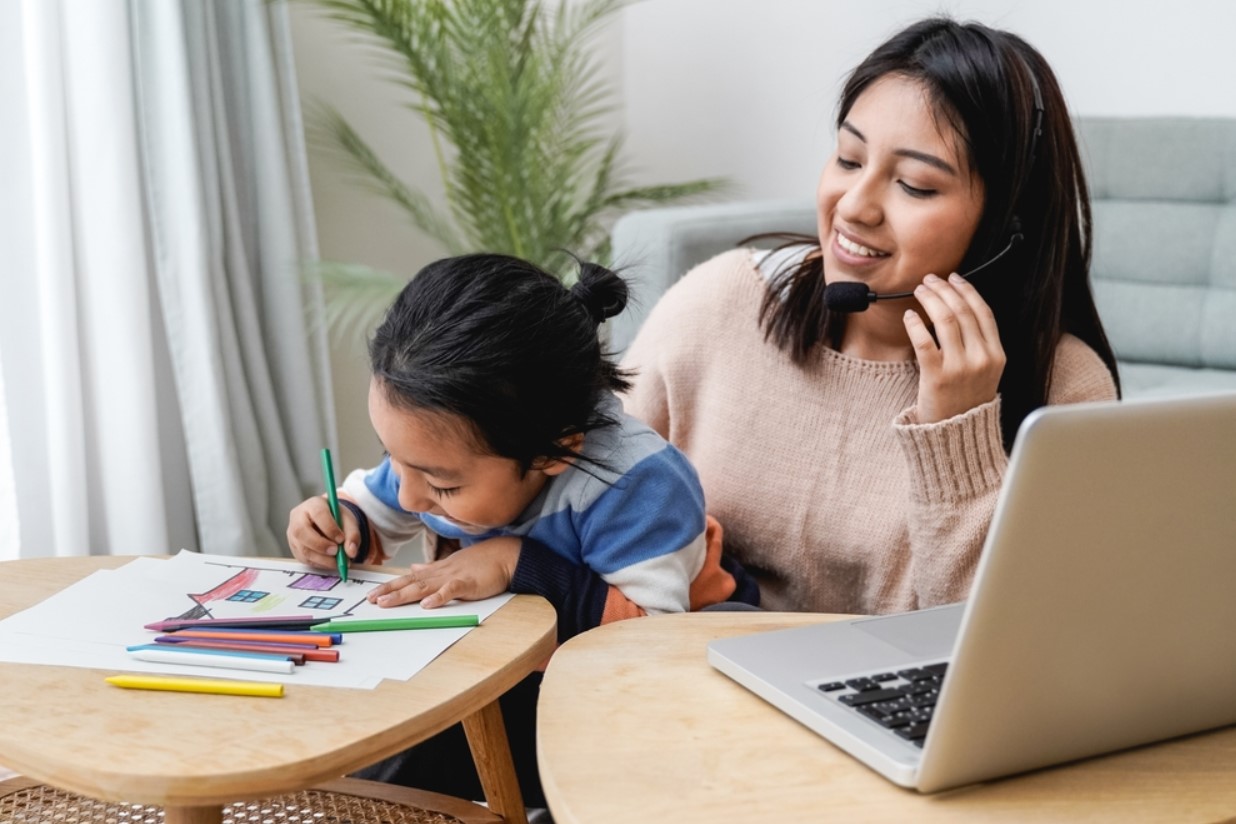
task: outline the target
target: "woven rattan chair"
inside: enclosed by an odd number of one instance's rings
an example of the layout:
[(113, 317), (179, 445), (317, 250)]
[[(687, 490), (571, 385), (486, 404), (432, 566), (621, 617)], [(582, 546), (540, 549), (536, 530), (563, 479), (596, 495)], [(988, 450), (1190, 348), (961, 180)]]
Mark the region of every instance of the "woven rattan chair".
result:
[[(296, 792), (254, 801), (236, 802), (223, 807), (222, 824), (500, 824), (504, 819), (480, 805), (444, 795), (359, 779), (343, 778)], [(0, 782), (0, 821), (4, 824), (164, 824), (163, 809), (157, 806), (99, 801), (21, 777)]]

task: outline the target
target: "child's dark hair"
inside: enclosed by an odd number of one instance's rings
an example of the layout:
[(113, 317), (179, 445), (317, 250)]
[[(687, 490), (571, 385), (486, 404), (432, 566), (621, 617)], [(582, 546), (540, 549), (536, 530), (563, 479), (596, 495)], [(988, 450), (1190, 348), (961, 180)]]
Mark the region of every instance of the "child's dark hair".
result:
[(481, 452), (514, 459), (525, 473), (538, 458), (579, 459), (580, 454), (560, 441), (617, 422), (598, 408), (606, 393), (629, 389), (627, 377), (601, 350), (597, 327), (604, 320), (621, 312), (628, 299), (627, 285), (616, 273), (596, 264), (581, 262), (578, 282), (569, 289), (550, 274), (528, 261), (499, 254), (473, 254), (439, 260), (423, 268), (400, 293), (375, 333), (369, 347), (372, 372), (388, 402), (399, 408), (456, 415), (470, 425), (475, 444)]

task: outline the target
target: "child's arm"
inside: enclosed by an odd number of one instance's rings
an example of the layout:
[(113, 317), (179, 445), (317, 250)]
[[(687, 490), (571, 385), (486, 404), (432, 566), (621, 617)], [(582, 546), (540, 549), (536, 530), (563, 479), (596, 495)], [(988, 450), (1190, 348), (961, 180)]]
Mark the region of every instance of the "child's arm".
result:
[(379, 564), (398, 553), (409, 541), (417, 540), (424, 534), (425, 528), (419, 517), (402, 509), (398, 502), (398, 480), (390, 465), (389, 458), (385, 458), (378, 466), (370, 470), (353, 470), (347, 477), (341, 487), (341, 504), (359, 520), (362, 539), (362, 549), (368, 549), (362, 562)]
[[(508, 591), (542, 595), (554, 605), (558, 615), (558, 634), (560, 642), (600, 624), (647, 614), (647, 610), (592, 569), (569, 561), (533, 539), (509, 536), (486, 539), (436, 562), (412, 565), (407, 574), (373, 589), (368, 600), (384, 607), (419, 602), (429, 609), (456, 599), (477, 600)], [(720, 525), (709, 517), (706, 532), (706, 556), (702, 568), (689, 585), (691, 610), (730, 599), (758, 605), (759, 595), (755, 583), (738, 564), (722, 557)]]
[[(679, 451), (669, 448), (638, 464), (611, 485), (602, 483), (600, 495), (584, 494), (567, 512), (570, 519), (546, 518), (534, 526), (530, 537), (504, 536), (483, 540), (432, 563), (412, 565), (408, 574), (379, 586), (370, 595), (370, 600), (384, 607), (419, 602), (429, 609), (454, 599), (475, 600), (507, 591), (542, 595), (556, 607), (561, 641), (599, 624), (652, 613), (682, 611), (732, 599), (758, 603), (758, 591), (739, 566), (722, 560), (720, 525), (704, 516), (702, 492), (693, 470)], [(579, 561), (551, 547), (577, 545)]]
[(558, 619), (558, 639), (562, 642), (588, 629), (616, 620), (647, 615), (647, 610), (629, 598), (616, 586), (610, 584), (594, 570), (567, 560), (537, 541), (526, 537), (522, 542), (519, 558), (509, 588), (512, 592), (541, 595), (554, 605)]
[(722, 560), (721, 526), (704, 514), (703, 492), (693, 468), (679, 451), (669, 446), (645, 458), (574, 513), (574, 526), (580, 542), (582, 565), (550, 548), (555, 540), (552, 530), (533, 529), (531, 536), (524, 539), (510, 587), (511, 591), (544, 595), (559, 612), (559, 635), (562, 640), (601, 624), (647, 614), (689, 610), (735, 598), (751, 603), (758, 603), (758, 591), (739, 566)]
[[(509, 588), (514, 592), (541, 595), (554, 604), (558, 614), (558, 636), (560, 643), (588, 629), (607, 623), (648, 614), (646, 609), (588, 567), (573, 564), (536, 541), (525, 538)], [(693, 610), (730, 600), (759, 605), (758, 585), (739, 564), (722, 555), (722, 533), (720, 524), (708, 515), (705, 536), (705, 560), (699, 572), (691, 581), (689, 588), (689, 608)]]

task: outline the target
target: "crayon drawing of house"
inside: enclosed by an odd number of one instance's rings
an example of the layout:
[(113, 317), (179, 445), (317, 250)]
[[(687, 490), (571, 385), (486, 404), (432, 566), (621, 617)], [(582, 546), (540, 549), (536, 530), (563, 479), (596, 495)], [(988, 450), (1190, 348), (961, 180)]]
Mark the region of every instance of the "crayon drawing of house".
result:
[(323, 575), (273, 566), (268, 568), (250, 565), (207, 564), (227, 572), (227, 577), (204, 591), (185, 594), (193, 604), (185, 613), (174, 617), (182, 619), (243, 617), (265, 615), (322, 613), (323, 617), (334, 617), (346, 615), (364, 600), (371, 586), (358, 587), (351, 585), (367, 583), (354, 578), (352, 583), (345, 585), (336, 575)]

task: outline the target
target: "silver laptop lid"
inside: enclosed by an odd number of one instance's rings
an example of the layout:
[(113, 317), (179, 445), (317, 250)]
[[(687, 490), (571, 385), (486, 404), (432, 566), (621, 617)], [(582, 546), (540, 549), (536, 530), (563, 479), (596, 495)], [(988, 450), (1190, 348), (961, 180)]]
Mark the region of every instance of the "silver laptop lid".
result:
[(1212, 396), (1052, 407), (1034, 412), (1022, 426), (963, 621), (954, 658), (926, 742), (917, 783), (920, 790), (933, 791), (1236, 722), (1236, 393)]

